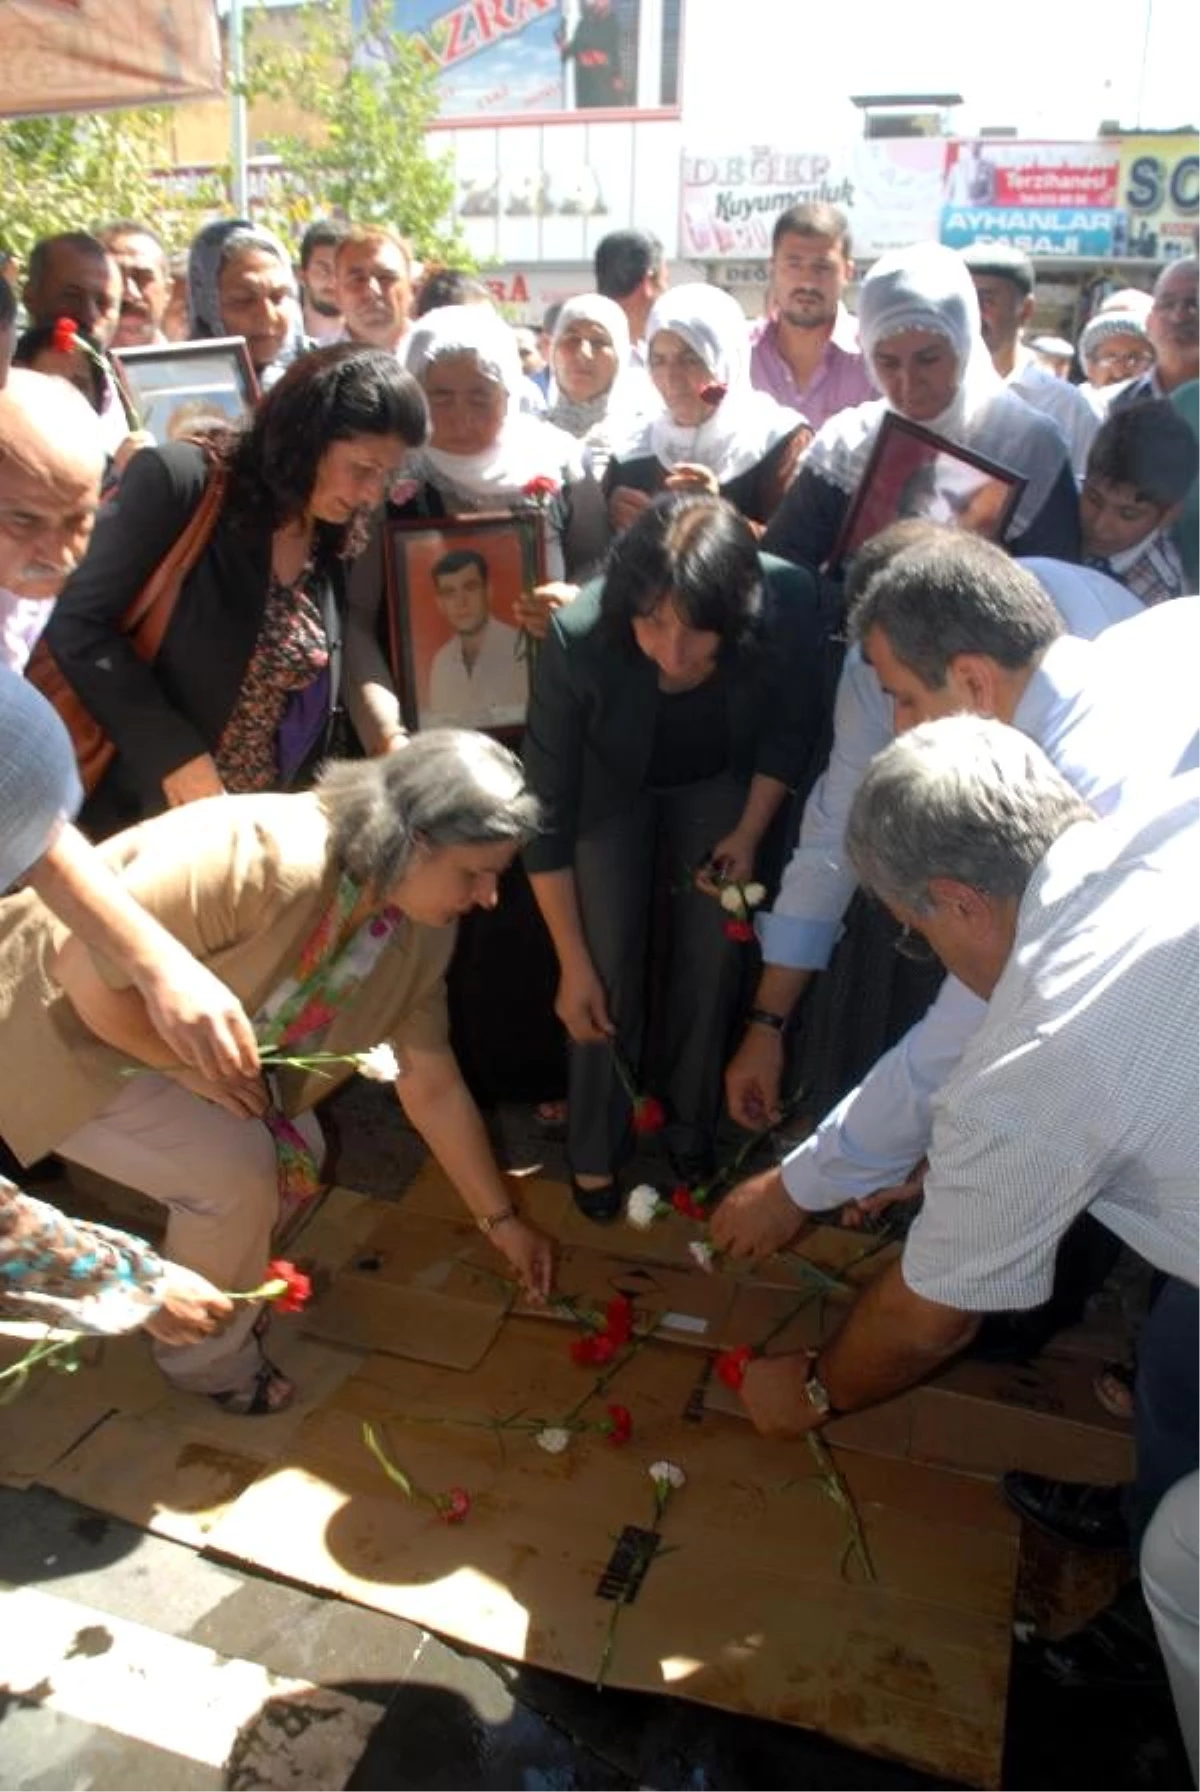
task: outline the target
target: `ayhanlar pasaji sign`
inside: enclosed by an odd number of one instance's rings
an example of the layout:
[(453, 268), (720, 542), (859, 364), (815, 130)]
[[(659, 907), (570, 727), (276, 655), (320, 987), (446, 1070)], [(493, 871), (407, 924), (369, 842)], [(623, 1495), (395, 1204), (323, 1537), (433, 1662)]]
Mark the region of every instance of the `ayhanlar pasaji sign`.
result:
[(944, 145), (946, 165), (940, 229), (941, 242), (958, 249), (977, 242), (1006, 243), (1031, 255), (1104, 258), (1115, 253), (1120, 185), (1120, 163), (1114, 146), (1103, 144), (1031, 143), (986, 139), (957, 141)]
[(733, 260), (770, 255), (773, 226), (782, 212), (801, 203), (823, 202), (841, 208), (849, 219), (854, 252), (870, 260), (889, 249), (936, 236), (942, 185), (944, 145), (935, 139), (863, 140), (841, 148), (819, 150), (753, 147), (726, 152), (685, 150), (682, 158), (680, 254), (700, 261)]
[(0, 117), (17, 117), (153, 104), (219, 94), (222, 89), (222, 69), (214, 0), (60, 0), (0, 0)]

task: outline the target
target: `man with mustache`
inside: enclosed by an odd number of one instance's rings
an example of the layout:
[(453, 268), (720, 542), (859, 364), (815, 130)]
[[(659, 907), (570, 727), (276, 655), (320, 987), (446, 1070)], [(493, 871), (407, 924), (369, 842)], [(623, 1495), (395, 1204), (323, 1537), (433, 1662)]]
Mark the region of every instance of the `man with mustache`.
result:
[(18, 368), (10, 373), (0, 397), (0, 661), (19, 673), (48, 619), (53, 601), (85, 552), (99, 502), (99, 487), (105, 461), (98, 418), (82, 395), (66, 381)]
[(754, 330), (750, 373), (753, 385), (805, 416), (815, 431), (835, 413), (878, 396), (866, 371), (854, 322), (842, 300), (854, 275), (847, 216), (837, 208), (824, 203), (799, 204), (780, 214), (774, 228), (767, 317)]
[(124, 348), (159, 345), (167, 341), (161, 326), (171, 294), (166, 251), (161, 239), (148, 227), (133, 220), (119, 220), (108, 225), (99, 234), (99, 238), (120, 270), (121, 288), (119, 316), (111, 347)]
[(386, 226), (371, 226), (351, 229), (337, 246), (335, 296), (345, 321), (346, 340), (393, 352), (401, 359), (411, 323), (412, 257), (406, 241)]

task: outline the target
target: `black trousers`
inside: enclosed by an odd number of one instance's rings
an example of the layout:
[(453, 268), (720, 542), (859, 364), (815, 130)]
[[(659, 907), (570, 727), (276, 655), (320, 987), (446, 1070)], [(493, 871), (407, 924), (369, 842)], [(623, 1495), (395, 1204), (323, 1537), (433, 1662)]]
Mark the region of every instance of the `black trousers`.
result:
[[(665, 949), (669, 959), (662, 982), (662, 1082), (653, 1092), (666, 1104), (668, 1120), (663, 1142), (676, 1158), (701, 1158), (710, 1151), (721, 1108), (723, 1071), (751, 947), (727, 939), (722, 928), (727, 917), (716, 900), (694, 889), (694, 870), (712, 847), (735, 827), (744, 806), (747, 787), (728, 773), (667, 791), (642, 793), (635, 804), (577, 841), (574, 868), (585, 939), (606, 994), (622, 1054), (639, 1078), (644, 1059), (655, 868), (666, 860), (667, 873)], [(575, 1174), (610, 1176), (627, 1152), (631, 1137), (629, 1104), (608, 1046), (570, 1044), (568, 1158)]]

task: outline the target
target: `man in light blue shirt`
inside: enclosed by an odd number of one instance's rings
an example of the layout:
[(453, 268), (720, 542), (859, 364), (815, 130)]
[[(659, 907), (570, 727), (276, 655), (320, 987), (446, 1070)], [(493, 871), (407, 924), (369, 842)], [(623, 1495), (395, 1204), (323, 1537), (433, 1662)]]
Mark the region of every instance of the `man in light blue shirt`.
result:
[[(1193, 671), (1200, 644), (1200, 600), (1181, 600), (1119, 623), (1091, 641), (1062, 634), (1059, 616), (1034, 579), (993, 545), (962, 536), (924, 537), (892, 558), (851, 607), (850, 632), (863, 654), (843, 682), (858, 692), (859, 733), (847, 744), (840, 710), (832, 765), (806, 810), (805, 827), (773, 913), (762, 924), (765, 969), (754, 1014), (769, 1017), (772, 990), (829, 953), (855, 881), (844, 852), (845, 818), (870, 756), (880, 747), (881, 703), (891, 700), (896, 731), (962, 710), (1007, 721), (1038, 742), (1056, 767), (1099, 814), (1111, 813), (1128, 795), (1200, 764)], [(758, 1256), (778, 1248), (799, 1230), (805, 1213), (860, 1199), (902, 1181), (929, 1145), (930, 1104), (986, 1012), (984, 1004), (951, 976), (924, 1017), (786, 1160), (782, 1187), (755, 1179), (722, 1205), (713, 1230), (722, 1246)], [(783, 1048), (778, 1031), (752, 1019), (743, 1048), (726, 1073), (731, 1112), (744, 1124), (761, 1125), (776, 1103)], [(814, 850), (809, 812), (819, 803), (824, 845)]]

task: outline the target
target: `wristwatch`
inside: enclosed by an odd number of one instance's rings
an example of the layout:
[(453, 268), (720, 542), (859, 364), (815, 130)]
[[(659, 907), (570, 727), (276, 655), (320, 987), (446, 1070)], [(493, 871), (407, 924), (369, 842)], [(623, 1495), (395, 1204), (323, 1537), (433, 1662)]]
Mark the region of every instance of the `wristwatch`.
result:
[(837, 1416), (837, 1410), (834, 1406), (827, 1389), (818, 1371), (818, 1358), (815, 1352), (810, 1357), (808, 1377), (805, 1382), (803, 1391), (806, 1399), (814, 1411), (823, 1419)]
[(477, 1227), (485, 1236), (489, 1236), (500, 1226), (510, 1220), (518, 1217), (516, 1206), (510, 1205), (504, 1209), (494, 1214), (476, 1218)]

